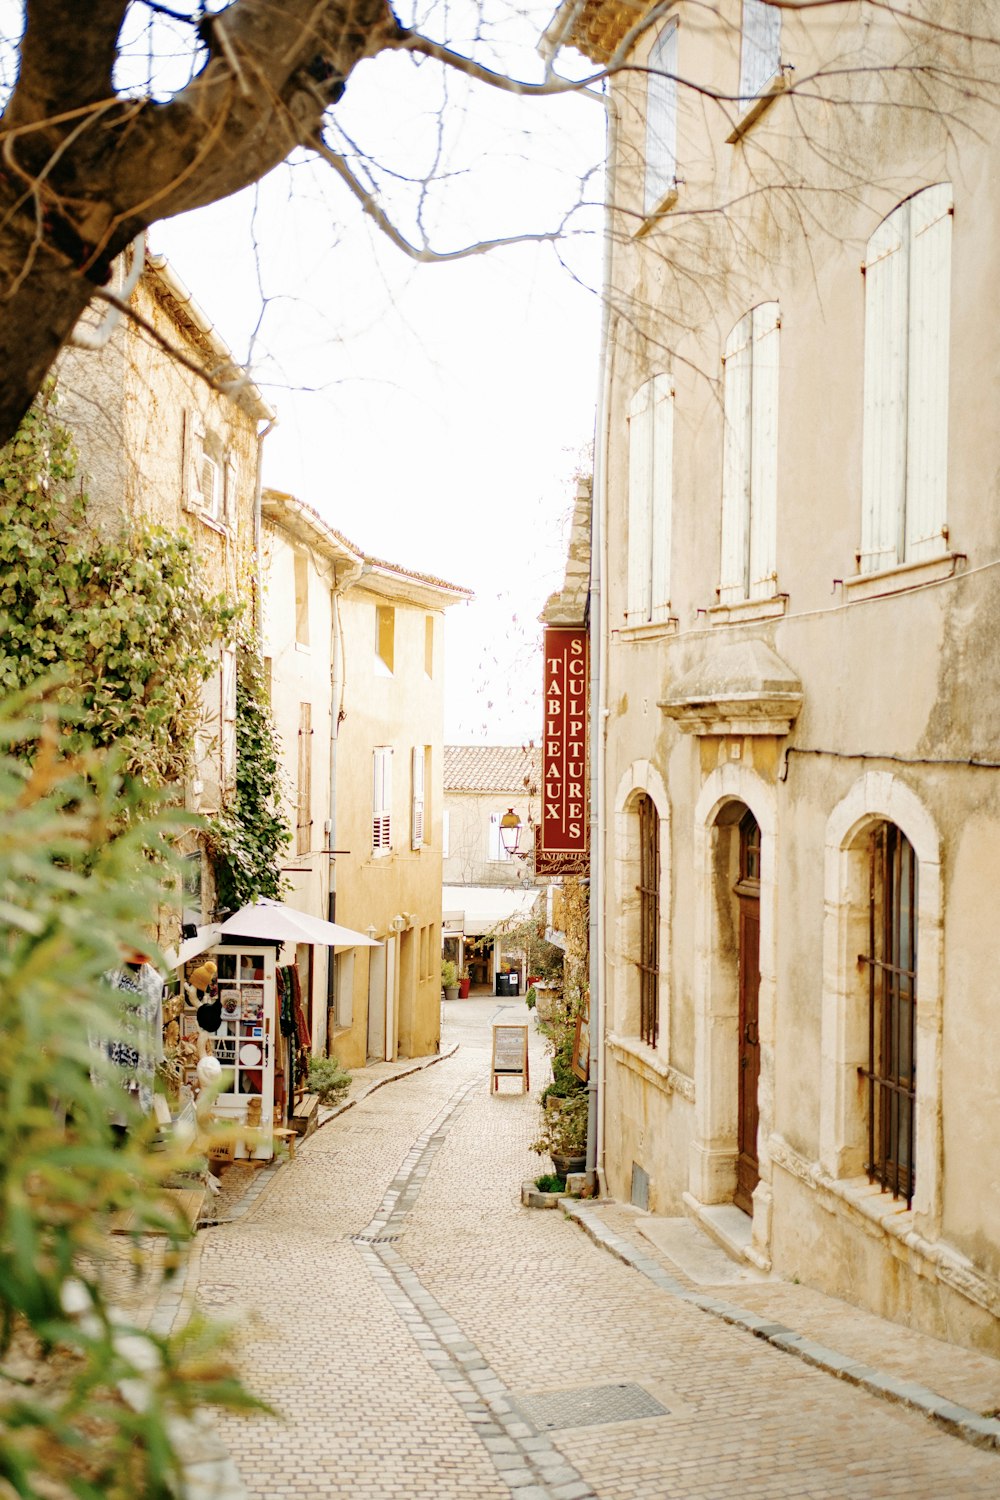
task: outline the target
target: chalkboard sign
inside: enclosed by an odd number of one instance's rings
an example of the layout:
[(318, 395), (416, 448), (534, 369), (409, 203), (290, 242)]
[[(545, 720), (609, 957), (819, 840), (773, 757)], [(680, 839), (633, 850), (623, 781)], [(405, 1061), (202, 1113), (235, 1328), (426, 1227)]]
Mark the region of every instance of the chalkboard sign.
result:
[(528, 1039), (528, 1026), (523, 1024), (495, 1024), (493, 1028), (492, 1091), (498, 1090), (500, 1076), (516, 1076), (523, 1079), (523, 1091), (527, 1092), (529, 1088)]

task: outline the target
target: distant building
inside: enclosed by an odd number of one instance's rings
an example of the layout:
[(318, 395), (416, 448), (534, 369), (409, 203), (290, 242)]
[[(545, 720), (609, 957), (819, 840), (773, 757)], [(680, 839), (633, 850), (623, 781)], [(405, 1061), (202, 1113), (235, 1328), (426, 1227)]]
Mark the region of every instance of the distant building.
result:
[[(532, 855), (540, 805), (540, 755), (534, 747), (504, 746), (446, 746), (444, 753), (444, 825), (443, 896), (445, 955), (467, 970), (475, 986), (494, 985), (498, 964), (504, 960), (503, 932), (524, 920), (534, 910), (540, 893), (533, 876)], [(518, 854), (507, 854), (501, 835), (501, 820), (510, 810), (521, 824)]]
[(346, 1066), (435, 1052), (439, 1041), (443, 798), (444, 610), (471, 597), (465, 589), (366, 555), (300, 500), (269, 489), (263, 495), (265, 608), (264, 645), (288, 791), (287, 810), (295, 838), (287, 859), (290, 904), (378, 939), (380, 946), (337, 949), (330, 972), (326, 952), (313, 949), (313, 968), (304, 971), (315, 1051), (329, 1050)]

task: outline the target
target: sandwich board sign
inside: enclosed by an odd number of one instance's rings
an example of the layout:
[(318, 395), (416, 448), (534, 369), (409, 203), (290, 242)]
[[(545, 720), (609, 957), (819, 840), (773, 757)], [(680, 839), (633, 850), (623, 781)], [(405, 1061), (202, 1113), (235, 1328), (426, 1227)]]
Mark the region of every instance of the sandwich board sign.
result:
[(495, 1023), (493, 1029), (491, 1092), (498, 1091), (500, 1077), (520, 1077), (523, 1081), (522, 1092), (528, 1092), (530, 1085), (528, 1055), (528, 1026), (524, 1024)]

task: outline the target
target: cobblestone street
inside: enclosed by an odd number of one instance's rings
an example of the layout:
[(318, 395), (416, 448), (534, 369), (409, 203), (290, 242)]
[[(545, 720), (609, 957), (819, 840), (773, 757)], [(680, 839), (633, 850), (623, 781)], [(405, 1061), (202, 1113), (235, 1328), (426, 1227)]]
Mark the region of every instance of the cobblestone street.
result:
[[(209, 1314), (237, 1320), (247, 1381), (281, 1416), (219, 1417), (215, 1425), (250, 1495), (262, 1499), (437, 1497), (441, 1500), (651, 1500), (655, 1497), (871, 1497), (907, 1494), (915, 1500), (1000, 1494), (1000, 1454), (945, 1431), (898, 1401), (917, 1380), (972, 1419), (1000, 1407), (1000, 1363), (906, 1333), (795, 1285), (740, 1278), (721, 1257), (717, 1278), (695, 1282), (641, 1236), (639, 1215), (618, 1206), (580, 1206), (590, 1233), (560, 1212), (524, 1209), (520, 1182), (540, 1169), (528, 1146), (538, 1127), (537, 1094), (546, 1074), (541, 1040), (531, 1037), (533, 1095), (489, 1090), (490, 1024), (501, 1009), (506, 1021), (529, 1017), (523, 1005), (484, 998), (446, 1006), (443, 1048), (454, 1054), (371, 1093), (320, 1129), (270, 1179), (242, 1218), (202, 1232), (193, 1265), (198, 1301)], [(726, 1320), (736, 1303), (757, 1333), (785, 1324), (844, 1356), (844, 1367), (882, 1371), (895, 1401), (830, 1373)], [(996, 1423), (984, 1421), (979, 1440), (989, 1441)]]

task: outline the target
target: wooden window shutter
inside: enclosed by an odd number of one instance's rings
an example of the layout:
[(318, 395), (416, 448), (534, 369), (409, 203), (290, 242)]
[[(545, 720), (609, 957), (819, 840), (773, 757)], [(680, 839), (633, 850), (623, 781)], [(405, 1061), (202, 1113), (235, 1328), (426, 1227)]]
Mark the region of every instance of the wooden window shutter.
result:
[(862, 523), (860, 572), (871, 572), (895, 565), (902, 557), (906, 460), (908, 332), (908, 263), (909, 205), (904, 203), (880, 225), (868, 242), (865, 270), (865, 327), (862, 474)]
[(199, 511), (203, 506), (201, 469), (205, 445), (205, 428), (198, 413), (192, 409), (185, 409), (183, 415), (181, 495), (183, 509)]
[(312, 746), (311, 703), (301, 703), (298, 742), (298, 779), (296, 849), (298, 855), (308, 854), (312, 847), (312, 809), (311, 804)]
[(392, 747), (375, 747), (373, 755), (373, 810), (372, 843), (374, 853), (381, 854), (389, 852), (392, 846), (391, 812), (392, 764)]
[(740, 97), (743, 103), (756, 98), (780, 69), (781, 12), (762, 0), (743, 0), (742, 19)]
[(411, 848), (417, 850), (423, 846), (424, 838), (424, 773), (425, 755), (423, 746), (414, 746), (411, 751), (412, 808), (411, 813)]
[(644, 211), (647, 216), (654, 212), (675, 187), (676, 177), (678, 27), (675, 19), (668, 22), (656, 39), (650, 53), (647, 76)]
[(721, 603), (739, 602), (748, 595), (748, 540), (751, 476), (751, 423), (753, 314), (748, 312), (736, 325), (727, 339), (724, 356), (724, 414), (722, 526), (719, 598)]
[(671, 376), (661, 373), (652, 380), (650, 507), (650, 619), (661, 623), (669, 618), (670, 586), (671, 580), (673, 439), (674, 395)]
[(946, 183), (924, 190), (909, 201), (909, 236), (908, 376), (904, 558), (912, 562), (940, 554), (946, 548), (945, 531), (946, 524), (952, 219), (953, 197), (951, 185)]
[(646, 382), (633, 397), (629, 414), (628, 549), (628, 578), (626, 612), (626, 623), (646, 623), (650, 618), (651, 605), (650, 588), (651, 504), (653, 453), (652, 408), (652, 382)]
[(780, 317), (778, 303), (759, 304), (752, 312), (750, 455), (750, 504), (748, 524), (748, 598), (772, 598), (777, 591), (776, 546), (778, 463), (779, 365), (779, 339)]

